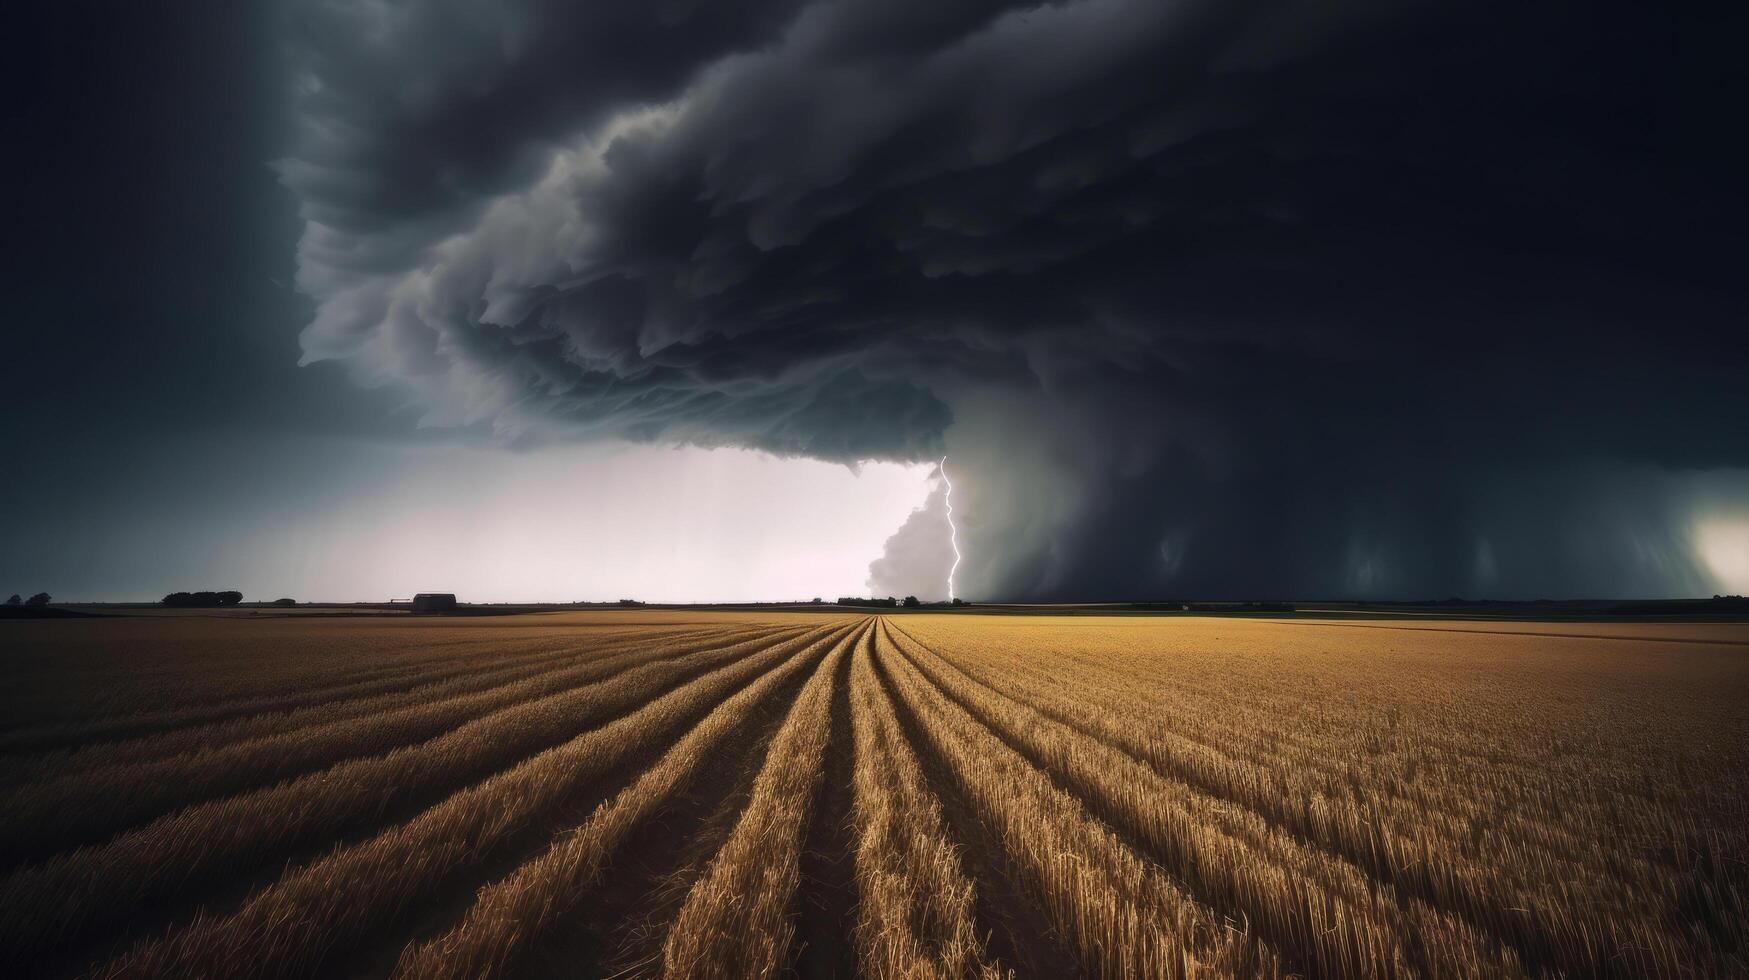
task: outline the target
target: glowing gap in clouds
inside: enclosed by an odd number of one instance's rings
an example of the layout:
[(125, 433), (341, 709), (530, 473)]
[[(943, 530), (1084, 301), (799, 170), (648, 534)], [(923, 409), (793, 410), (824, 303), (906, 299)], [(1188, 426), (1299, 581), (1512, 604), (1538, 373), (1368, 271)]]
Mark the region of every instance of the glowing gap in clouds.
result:
[(950, 542), (956, 557), (948, 575), (948, 590), (950, 603), (956, 597), (954, 589), (954, 576), (961, 559), (961, 554), (957, 544), (957, 528), (954, 523), (951, 499), (952, 485), (945, 469), (946, 456), (944, 454), (938, 466), (946, 488), (945, 499), (947, 519), (950, 529)]
[(1695, 540), (1700, 557), (1714, 575), (1718, 588), (1731, 593), (1749, 592), (1749, 519), (1715, 519), (1699, 524), (1696, 529)]

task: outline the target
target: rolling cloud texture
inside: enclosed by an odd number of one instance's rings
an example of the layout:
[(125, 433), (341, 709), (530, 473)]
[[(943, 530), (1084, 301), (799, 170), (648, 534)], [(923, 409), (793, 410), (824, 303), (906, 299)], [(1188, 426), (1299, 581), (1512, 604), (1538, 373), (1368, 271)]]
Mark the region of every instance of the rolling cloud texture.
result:
[[(1090, 0), (1032, 5), (972, 0), (739, 1), (293, 3), (286, 71), (297, 131), (279, 170), (304, 215), (298, 284), (318, 305), (302, 339), (305, 360), (342, 360), (362, 382), (405, 388), (432, 424), (489, 428), (514, 441), (604, 437), (751, 447), (830, 460), (952, 458), (964, 553), (959, 590), (968, 597), (1650, 594), (1712, 591), (1689, 537), (1696, 473), (1749, 467), (1745, 161), (1735, 128), (1743, 15), (1693, 16), (1661, 5)], [(918, 580), (890, 553), (884, 581)]]
[(954, 556), (950, 539), (951, 529), (947, 513), (947, 486), (938, 467), (932, 474), (930, 489), (923, 504), (912, 511), (905, 521), (887, 540), (883, 555), (870, 564), (867, 586), (873, 595), (895, 597), (913, 596), (939, 602), (950, 597), (948, 577), (953, 565)]

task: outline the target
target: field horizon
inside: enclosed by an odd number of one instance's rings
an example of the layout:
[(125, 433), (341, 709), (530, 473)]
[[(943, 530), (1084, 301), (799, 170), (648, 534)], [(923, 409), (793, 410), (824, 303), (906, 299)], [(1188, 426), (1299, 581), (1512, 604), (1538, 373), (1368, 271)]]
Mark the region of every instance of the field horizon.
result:
[[(481, 616), (594, 611), (761, 612), (842, 612), (896, 615), (927, 613), (1031, 615), (1148, 615), (1320, 617), (1388, 617), (1442, 620), (1502, 619), (1516, 621), (1749, 622), (1749, 599), (1734, 595), (1653, 598), (1473, 599), (1454, 597), (1421, 600), (1395, 599), (1168, 598), (1038, 602), (925, 600), (915, 607), (879, 606), (822, 599), (781, 599), (742, 601), (655, 601), (633, 600), (525, 601), (458, 601), (456, 611), (421, 616)], [(221, 606), (171, 606), (160, 600), (56, 601), (41, 607), (0, 606), (0, 618), (36, 618), (31, 614), (121, 616), (156, 615), (394, 615), (414, 612), (411, 601), (295, 601), (252, 599)]]

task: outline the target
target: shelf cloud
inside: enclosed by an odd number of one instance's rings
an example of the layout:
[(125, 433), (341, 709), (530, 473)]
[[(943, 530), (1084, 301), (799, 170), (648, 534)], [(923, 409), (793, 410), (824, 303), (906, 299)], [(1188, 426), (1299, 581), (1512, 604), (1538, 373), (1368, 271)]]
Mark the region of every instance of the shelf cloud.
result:
[(1743, 168), (1721, 82), (1738, 69), (1722, 24), (1712, 50), (1673, 49), (1673, 14), (1626, 5), (1100, 0), (1037, 4), (895, 0), (473, 4), (293, 4), (286, 67), (297, 135), (278, 172), (301, 203), (300, 286), (318, 310), (301, 337), (305, 361), (340, 360), (361, 382), (404, 389), (432, 425), (489, 429), (513, 443), (598, 438), (753, 449), (841, 462), (952, 458), (965, 559), (956, 584), (966, 597), (1058, 598), (1331, 592), (1360, 595), (1706, 591), (1713, 580), (1691, 541), (1693, 473), (1749, 467)]

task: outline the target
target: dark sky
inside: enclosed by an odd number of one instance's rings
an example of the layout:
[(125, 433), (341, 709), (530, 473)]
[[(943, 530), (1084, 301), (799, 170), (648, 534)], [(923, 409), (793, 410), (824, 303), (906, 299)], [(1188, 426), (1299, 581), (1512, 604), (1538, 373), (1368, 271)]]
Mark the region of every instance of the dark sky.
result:
[(5, 382), (15, 408), (4, 420), (13, 439), (34, 434), (72, 456), (84, 456), (93, 439), (120, 442), (194, 428), (332, 425), (325, 408), (342, 390), (296, 370), (296, 334), (308, 305), (288, 289), (294, 266), (288, 243), (299, 233), (291, 199), (278, 185), (267, 163), (284, 150), (284, 119), (269, 19), (256, 5), (201, 0), (164, 5), (76, 2), (42, 5), (13, 21), (16, 54), (7, 128), (16, 136), (8, 167), (14, 167), (12, 294), (23, 301), (8, 326)]
[(263, 5), (202, 0), (169, 5), (74, 2), (26, 6), (9, 14), (9, 172), (13, 186), (8, 269), (15, 306), (2, 331), (0, 434), (12, 450), (1, 492), (5, 592), (46, 588), (82, 598), (143, 598), (158, 584), (203, 581), (222, 551), (248, 545), (230, 532), (245, 512), (341, 491), (348, 484), (325, 441), (406, 434), (413, 428), (396, 399), (352, 385), (334, 365), (299, 369), (297, 338), (311, 305), (293, 289), (296, 204), (268, 165), (284, 152), (287, 123), (272, 17)]
[[(12, 98), (15, 312), (6, 327), (5, 430), (17, 472), (0, 492), (15, 564), (98, 593), (145, 579), (106, 576), (117, 522), (224, 520), (241, 505), (346, 493), (376, 446), (449, 439), (519, 451), (604, 440), (751, 448), (830, 461), (951, 459), (966, 551), (959, 591), (980, 598), (1703, 594), (1726, 584), (1717, 550), (1749, 517), (1749, 303), (1742, 14), (1682, 3), (994, 2), (428, 3), (54, 5), (25, 14)], [(193, 573), (236, 540), (176, 559)], [(891, 553), (875, 574), (904, 577)]]

